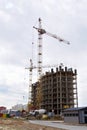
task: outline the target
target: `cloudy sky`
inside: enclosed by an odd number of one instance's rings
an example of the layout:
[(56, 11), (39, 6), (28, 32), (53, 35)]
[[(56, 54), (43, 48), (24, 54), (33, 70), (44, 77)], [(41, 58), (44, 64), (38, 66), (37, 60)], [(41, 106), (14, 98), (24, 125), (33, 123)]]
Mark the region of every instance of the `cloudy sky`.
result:
[[(33, 49), (33, 61), (35, 65), (37, 63), (36, 58), (37, 60), (37, 37), (38, 39), (37, 31), (33, 29), (33, 25), (38, 27), (38, 18), (41, 17), (42, 21), (42, 25), (44, 29), (45, 29), (49, 32), (57, 35), (65, 39), (70, 41), (71, 45), (67, 45), (63, 43), (62, 44), (57, 40), (50, 37), (46, 35), (43, 35), (43, 65), (56, 64), (62, 63), (66, 66), (75, 69), (77, 69), (78, 75), (77, 74), (78, 82), (78, 90), (79, 106), (87, 106), (87, 71), (87, 15), (87, 0), (0, 0), (0, 106), (5, 106), (9, 108), (14, 105), (17, 104), (21, 103), (26, 104), (27, 102), (28, 96), (29, 74), (28, 70), (25, 70), (25, 67), (29, 67), (29, 60), (32, 56), (32, 42), (34, 42)], [(35, 75), (34, 73), (34, 77), (35, 79)]]

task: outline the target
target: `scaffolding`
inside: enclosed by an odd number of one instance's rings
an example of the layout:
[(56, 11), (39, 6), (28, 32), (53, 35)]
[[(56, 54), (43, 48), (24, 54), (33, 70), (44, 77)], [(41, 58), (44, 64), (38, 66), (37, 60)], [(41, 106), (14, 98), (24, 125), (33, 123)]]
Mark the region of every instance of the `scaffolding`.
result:
[[(40, 78), (40, 82), (39, 83), (42, 87), (41, 86), (42, 90), (41, 89), (42, 93), (42, 98), (43, 96), (42, 100), (41, 107), (47, 110), (47, 111), (51, 111), (54, 110), (55, 112), (55, 114), (61, 114), (64, 109), (67, 108), (78, 107), (78, 101), (77, 84), (77, 72), (76, 68), (73, 72), (72, 68), (69, 68), (69, 69), (66, 67), (63, 69), (60, 65), (59, 68), (56, 68), (56, 72), (55, 73), (53, 69), (51, 69), (51, 72), (46, 72), (45, 75), (44, 75)], [(35, 91), (38, 89), (34, 89), (36, 90), (32, 91), (33, 96), (31, 97), (35, 99), (35, 97), (34, 93), (38, 93), (33, 91)], [(33, 87), (37, 88), (37, 84), (33, 86)], [(34, 100), (33, 100), (34, 102), (33, 101), (34, 105), (36, 101)]]

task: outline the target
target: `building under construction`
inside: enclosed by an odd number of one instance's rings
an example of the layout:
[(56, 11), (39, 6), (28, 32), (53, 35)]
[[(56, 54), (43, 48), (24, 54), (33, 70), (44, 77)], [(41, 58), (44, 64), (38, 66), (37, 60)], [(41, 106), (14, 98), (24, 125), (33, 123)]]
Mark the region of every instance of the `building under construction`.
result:
[[(37, 106), (37, 102), (39, 102), (40, 107), (46, 109), (48, 112), (54, 110), (55, 112), (55, 114), (61, 114), (62, 112), (65, 108), (78, 107), (78, 102), (77, 85), (77, 72), (76, 68), (73, 72), (72, 68), (68, 68), (70, 69), (66, 68), (68, 67), (62, 68), (60, 65), (57, 69), (56, 67), (56, 72), (52, 69), (51, 68), (51, 72), (46, 72), (42, 77), (41, 75), (40, 81), (32, 85), (32, 102), (34, 106)], [(38, 89), (40, 86), (40, 93), (38, 93)], [(37, 96), (39, 99), (41, 100), (37, 100)]]

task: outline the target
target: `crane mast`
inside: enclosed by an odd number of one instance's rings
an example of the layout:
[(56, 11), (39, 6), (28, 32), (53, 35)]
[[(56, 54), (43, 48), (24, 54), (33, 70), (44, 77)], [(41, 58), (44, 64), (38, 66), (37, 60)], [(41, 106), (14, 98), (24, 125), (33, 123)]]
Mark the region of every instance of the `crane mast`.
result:
[[(42, 64), (42, 36), (40, 32), (38, 30), (38, 60), (37, 58), (38, 64), (37, 62), (38, 66), (37, 64), (38, 68), (37, 67), (38, 70), (38, 77), (39, 79), (42, 73), (42, 66), (41, 68)], [(39, 23), (39, 29), (43, 28), (42, 27), (41, 23), (41, 19), (40, 18), (38, 19)]]
[(31, 97), (32, 85), (32, 75), (33, 63), (31, 58), (30, 61), (30, 67), (28, 68), (24, 68), (29, 70), (29, 82), (28, 95), (28, 107), (27, 105), (28, 109), (28, 113), (30, 108), (29, 109), (29, 105), (31, 104)]
[(32, 85), (32, 68), (33, 66), (32, 59), (30, 59), (30, 67), (29, 71), (30, 69), (29, 78), (30, 76), (29, 81), (29, 90), (28, 101), (30, 100), (31, 103), (31, 91), (32, 87), (31, 89)]

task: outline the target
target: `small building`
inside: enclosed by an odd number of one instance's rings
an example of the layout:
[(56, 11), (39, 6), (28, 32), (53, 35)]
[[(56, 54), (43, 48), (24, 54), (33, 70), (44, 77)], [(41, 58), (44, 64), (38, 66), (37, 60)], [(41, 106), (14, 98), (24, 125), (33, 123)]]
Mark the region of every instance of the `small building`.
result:
[(77, 124), (82, 123), (84, 123), (82, 124), (87, 123), (87, 107), (78, 107), (76, 108), (72, 108), (66, 109), (63, 111), (64, 117), (64, 122), (67, 123), (79, 123)]
[(1, 106), (0, 106), (0, 112), (7, 109), (5, 108), (7, 107)]

